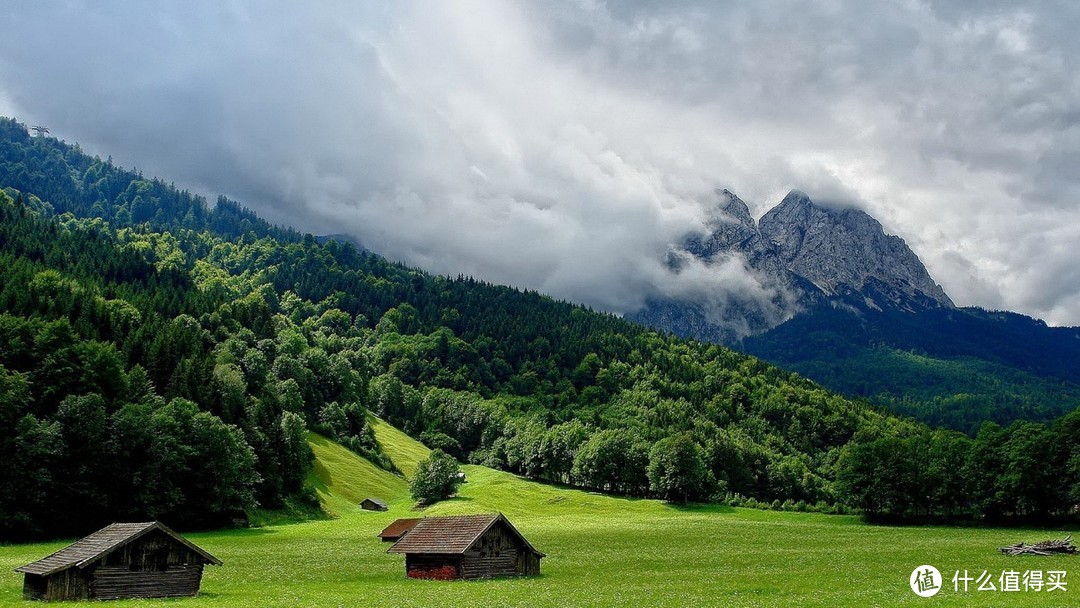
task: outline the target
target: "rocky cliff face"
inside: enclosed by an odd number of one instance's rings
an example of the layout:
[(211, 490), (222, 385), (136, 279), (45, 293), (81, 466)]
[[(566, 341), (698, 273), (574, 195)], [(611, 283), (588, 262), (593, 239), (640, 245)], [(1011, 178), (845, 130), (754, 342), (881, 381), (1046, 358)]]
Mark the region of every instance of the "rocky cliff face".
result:
[(730, 343), (768, 330), (813, 305), (825, 302), (852, 308), (895, 308), (912, 312), (954, 305), (902, 238), (885, 234), (879, 221), (857, 209), (835, 209), (818, 205), (802, 192), (793, 191), (755, 223), (746, 204), (727, 190), (718, 192), (718, 200), (704, 237), (692, 237), (672, 252), (670, 265), (675, 273), (693, 262), (708, 267), (737, 265), (760, 286), (752, 297), (739, 295), (736, 290), (719, 289), (717, 294), (657, 299), (631, 318), (684, 336)]
[(865, 212), (854, 209), (834, 210), (816, 205), (802, 192), (792, 192), (777, 206), (762, 217), (759, 228), (764, 239), (774, 246), (784, 268), (812, 282), (826, 295), (836, 295), (846, 288), (862, 293), (871, 281), (887, 288), (893, 295), (892, 304), (906, 305), (905, 300), (910, 299), (949, 307), (953, 304), (940, 286), (934, 282), (919, 259), (900, 237), (885, 234), (880, 223)]

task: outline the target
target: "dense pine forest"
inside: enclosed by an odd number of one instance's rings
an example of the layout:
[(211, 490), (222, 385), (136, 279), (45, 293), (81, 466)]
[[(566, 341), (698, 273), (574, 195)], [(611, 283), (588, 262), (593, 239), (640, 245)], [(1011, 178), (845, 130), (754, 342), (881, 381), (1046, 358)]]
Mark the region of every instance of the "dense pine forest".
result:
[(110, 521), (151, 517), (182, 527), (226, 526), (257, 508), (275, 509), (312, 503), (304, 482), (312, 462), (304, 433), (317, 429), (388, 469), (368, 424), (369, 411), (459, 459), (509, 470), (531, 478), (616, 493), (678, 500), (789, 501), (812, 505), (848, 504), (876, 517), (1008, 519), (1074, 516), (1080, 497), (1080, 409), (1049, 424), (1018, 422), (1004, 428), (987, 422), (974, 437), (934, 429), (826, 391), (810, 381), (726, 348), (664, 336), (618, 318), (530, 292), (461, 277), (431, 276), (335, 240), (325, 241), (267, 223), (237, 203), (220, 197), (214, 204), (157, 179), (148, 179), (51, 137), (34, 137), (16, 120), (2, 118), (0, 130), (0, 459), (0, 541), (78, 534)]

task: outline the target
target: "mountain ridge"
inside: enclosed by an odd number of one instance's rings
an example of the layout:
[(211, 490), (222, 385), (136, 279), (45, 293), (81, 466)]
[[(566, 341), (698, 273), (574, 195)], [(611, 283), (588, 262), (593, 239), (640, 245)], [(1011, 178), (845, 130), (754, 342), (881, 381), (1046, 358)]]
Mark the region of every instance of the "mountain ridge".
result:
[(734, 344), (745, 338), (766, 332), (819, 303), (831, 302), (835, 305), (864, 304), (873, 308), (892, 306), (914, 311), (940, 307), (954, 308), (952, 301), (901, 237), (885, 233), (881, 223), (865, 212), (854, 208), (836, 209), (814, 203), (806, 194), (794, 189), (756, 222), (751, 216), (747, 204), (727, 189), (717, 191), (718, 201), (706, 223), (706, 236), (691, 235), (671, 251), (669, 267), (677, 274), (686, 263), (716, 264), (737, 263), (772, 296), (767, 299), (729, 301), (716, 308), (678, 298), (655, 298), (629, 317), (645, 324), (671, 331), (680, 336)]

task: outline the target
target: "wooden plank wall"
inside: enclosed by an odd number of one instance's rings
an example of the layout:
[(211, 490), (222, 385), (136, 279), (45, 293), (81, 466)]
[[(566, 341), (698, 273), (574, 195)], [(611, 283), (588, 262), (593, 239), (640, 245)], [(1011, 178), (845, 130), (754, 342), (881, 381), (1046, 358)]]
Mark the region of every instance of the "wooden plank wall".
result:
[(123, 566), (136, 570), (161, 570), (173, 565), (203, 562), (203, 558), (186, 546), (180, 543), (160, 530), (155, 530), (109, 554), (102, 562), (102, 566)]
[(527, 550), (520, 553), (518, 559), (518, 571), (524, 575), (529, 576), (540, 575), (540, 565), (541, 557), (536, 553)]
[(70, 568), (47, 577), (47, 587), (44, 599), (49, 600), (89, 599), (91, 590), (89, 582), (78, 568)]
[(491, 528), (472, 545), (462, 558), (462, 578), (481, 578), (511, 576), (523, 574), (518, 568), (518, 557), (519, 551), (517, 539), (502, 525), (496, 525)]
[(477, 557), (465, 557), (462, 561), (462, 578), (482, 578), (512, 576), (523, 574), (517, 570), (517, 558), (516, 551), (503, 551), (499, 556)]
[(163, 571), (134, 571), (122, 566), (105, 566), (97, 568), (93, 574), (93, 598), (102, 600), (125, 598), (138, 598), (192, 596), (197, 594), (199, 590), (203, 567), (201, 563), (182, 565), (174, 565)]

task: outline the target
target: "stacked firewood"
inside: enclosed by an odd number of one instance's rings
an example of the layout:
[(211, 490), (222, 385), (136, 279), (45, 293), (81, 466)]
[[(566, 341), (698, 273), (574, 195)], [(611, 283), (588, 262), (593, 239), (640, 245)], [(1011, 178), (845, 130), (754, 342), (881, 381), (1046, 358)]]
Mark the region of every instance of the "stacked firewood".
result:
[(1072, 542), (1071, 535), (1063, 539), (1051, 540), (1044, 541), (1031, 545), (1026, 544), (1022, 542), (1014, 545), (999, 548), (999, 551), (1007, 555), (1050, 555), (1054, 553), (1062, 553), (1073, 554), (1077, 553), (1077, 548)]

